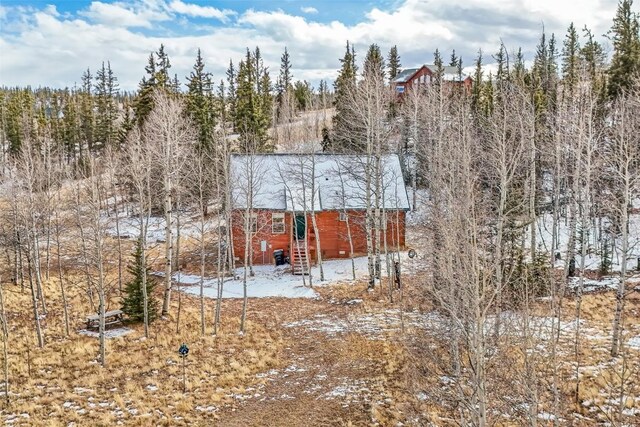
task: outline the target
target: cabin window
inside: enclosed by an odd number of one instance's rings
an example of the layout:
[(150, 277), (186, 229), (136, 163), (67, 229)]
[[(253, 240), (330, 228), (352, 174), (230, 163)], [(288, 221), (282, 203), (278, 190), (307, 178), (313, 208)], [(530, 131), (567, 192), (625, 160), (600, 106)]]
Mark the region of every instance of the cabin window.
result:
[(385, 210), (381, 211), (379, 215), (380, 223), (380, 229), (382, 230), (386, 230), (387, 228), (387, 214)]
[(281, 234), (285, 233), (285, 222), (284, 213), (272, 213), (272, 234)]
[(257, 231), (257, 214), (255, 213), (251, 213), (249, 219), (249, 228), (251, 233), (256, 233)]
[(346, 212), (340, 212), (339, 215), (339, 221), (347, 221), (347, 216)]

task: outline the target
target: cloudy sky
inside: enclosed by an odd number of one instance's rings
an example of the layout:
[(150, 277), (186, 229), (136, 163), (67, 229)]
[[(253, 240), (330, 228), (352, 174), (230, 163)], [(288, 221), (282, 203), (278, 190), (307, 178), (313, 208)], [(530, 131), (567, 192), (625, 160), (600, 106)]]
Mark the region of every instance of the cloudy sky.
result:
[(466, 65), (471, 65), (478, 50), (482, 48), (489, 63), (501, 40), (513, 52), (521, 45), (528, 58), (532, 56), (542, 28), (563, 38), (571, 21), (580, 29), (587, 25), (607, 47), (603, 34), (610, 28), (618, 0), (410, 0), (232, 0), (214, 1), (192, 0), (126, 0), (120, 1), (54, 0), (0, 0), (0, 85), (73, 86), (87, 67), (95, 70), (104, 61), (110, 61), (122, 89), (134, 90), (142, 77), (148, 54), (164, 43), (172, 63), (172, 70), (183, 82), (192, 67), (198, 47), (202, 50), (208, 69), (218, 81), (222, 79), (230, 58), (235, 62), (242, 58), (245, 48), (259, 46), (274, 76), (285, 45), (291, 54), (294, 79), (306, 79), (316, 85), (320, 79), (333, 80), (347, 40), (353, 42), (361, 60), (369, 43), (378, 43), (385, 53), (394, 44), (398, 46), (403, 66), (409, 67), (432, 62), (434, 49), (439, 48), (447, 58), (453, 48), (462, 55)]

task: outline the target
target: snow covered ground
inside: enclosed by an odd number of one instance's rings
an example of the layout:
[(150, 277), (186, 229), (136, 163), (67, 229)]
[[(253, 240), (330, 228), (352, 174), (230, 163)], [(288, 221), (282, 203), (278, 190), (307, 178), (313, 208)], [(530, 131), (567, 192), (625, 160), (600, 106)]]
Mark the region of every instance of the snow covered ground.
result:
[[(118, 328), (108, 329), (105, 331), (105, 338), (118, 338), (129, 334), (133, 332), (133, 330), (125, 327)], [(99, 337), (99, 334), (97, 330), (91, 330), (83, 329), (78, 331), (81, 335), (85, 335), (95, 337)]]
[[(113, 213), (107, 220), (107, 232), (108, 236), (135, 239), (140, 235), (140, 222), (138, 216), (124, 216), (119, 218), (118, 227), (116, 227), (116, 219)], [(153, 216), (149, 218), (147, 229), (147, 241), (152, 243), (165, 241), (165, 229), (166, 223), (164, 217)], [(200, 236), (199, 223), (191, 219), (189, 214), (185, 213), (181, 219), (182, 224), (180, 230), (182, 236), (189, 237), (196, 237)], [(213, 233), (217, 226), (217, 218), (208, 218), (205, 227), (205, 233)], [(174, 237), (176, 232), (175, 217), (174, 215), (173, 228)]]
[[(291, 298), (317, 298), (318, 294), (309, 286), (309, 277), (305, 276), (303, 281), (303, 276), (291, 274), (290, 265), (275, 267), (271, 265), (262, 265), (253, 267), (255, 276), (247, 278), (247, 293), (250, 298), (280, 297)], [(345, 259), (324, 261), (323, 265), (325, 280), (321, 282), (319, 267), (312, 267), (312, 276), (313, 286), (324, 286), (341, 282), (352, 282), (352, 271), (351, 260)], [(243, 298), (243, 269), (238, 267), (235, 271), (236, 279), (225, 278), (222, 289), (222, 298)], [(175, 273), (172, 278), (178, 283), (186, 286), (180, 289), (191, 294), (199, 295), (200, 276), (180, 273)], [(212, 298), (217, 298), (217, 278), (204, 278), (204, 296)], [(366, 277), (368, 273), (367, 264), (367, 257), (355, 257), (356, 278)], [(405, 255), (403, 265), (411, 263)], [(386, 267), (383, 262), (383, 276), (386, 276)]]
[[(599, 280), (587, 279), (588, 278), (583, 279), (582, 286), (583, 286), (582, 291), (586, 293), (591, 292), (601, 291), (608, 290), (615, 290), (618, 288), (620, 281), (619, 277), (604, 277)], [(580, 285), (580, 277), (573, 277), (569, 279), (569, 287), (574, 290), (577, 290)]]
[[(629, 253), (627, 259), (627, 270), (632, 271), (636, 269), (638, 264), (638, 258), (640, 258), (640, 215), (636, 214), (630, 215), (629, 234)], [(551, 214), (544, 214), (539, 216), (536, 224), (538, 239), (538, 244), (543, 251), (550, 252), (552, 248), (552, 227), (553, 219)], [(592, 226), (589, 230), (589, 238), (585, 260), (585, 270), (599, 270), (603, 258), (596, 251), (596, 244), (595, 239), (597, 230)], [(556, 268), (564, 268), (565, 264), (566, 249), (569, 241), (569, 225), (565, 221), (561, 221), (558, 234), (559, 247), (555, 249), (555, 252), (559, 252), (562, 258), (556, 262)], [(611, 271), (619, 271), (622, 264), (621, 242), (618, 240), (611, 254)], [(581, 264), (579, 242), (577, 239), (578, 251), (575, 256), (577, 269)], [(524, 233), (529, 236), (529, 229)]]

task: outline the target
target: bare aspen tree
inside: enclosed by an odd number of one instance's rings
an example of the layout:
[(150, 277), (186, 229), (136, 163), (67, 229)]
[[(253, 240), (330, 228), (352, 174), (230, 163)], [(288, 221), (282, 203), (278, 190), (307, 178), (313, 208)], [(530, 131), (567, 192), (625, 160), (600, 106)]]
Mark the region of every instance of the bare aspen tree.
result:
[[(296, 232), (295, 235), (297, 247), (305, 251), (305, 265), (310, 287), (313, 287), (313, 276), (311, 266), (310, 251), (308, 245), (308, 219), (310, 219), (315, 242), (316, 260), (320, 273), (320, 281), (324, 281), (324, 271), (322, 263), (321, 242), (321, 234), (317, 224), (315, 211), (322, 208), (320, 204), (321, 200), (316, 180), (317, 168), (316, 156), (312, 153), (308, 154), (300, 153), (292, 156), (284, 165), (284, 171), (280, 170), (280, 178), (290, 198), (292, 205), (298, 205), (304, 217), (305, 236), (301, 246)], [(294, 219), (296, 207), (294, 206)]]
[(65, 331), (65, 335), (69, 337), (69, 312), (68, 314), (69, 305), (67, 299), (65, 287), (65, 282), (62, 263), (62, 236), (61, 231), (65, 231), (62, 227), (60, 216), (60, 210), (67, 206), (66, 201), (62, 195), (62, 184), (57, 188), (54, 211), (54, 224), (56, 248), (58, 275), (59, 284), (60, 288), (63, 307), (63, 311)]
[(154, 95), (154, 107), (144, 124), (143, 132), (145, 141), (152, 146), (156, 164), (161, 178), (161, 191), (163, 202), (165, 225), (165, 285), (161, 316), (166, 316), (169, 312), (171, 299), (174, 243), (173, 224), (173, 211), (175, 194), (179, 189), (176, 184), (183, 170), (185, 156), (183, 154), (184, 149), (196, 143), (195, 127), (184, 113), (184, 106), (181, 100), (161, 91), (156, 91)]
[(349, 244), (349, 256), (351, 261), (352, 279), (356, 280), (356, 274), (354, 254), (354, 247), (349, 214), (347, 207), (349, 198), (346, 191), (345, 180), (341, 164), (338, 160), (336, 164), (337, 169), (336, 173), (340, 181), (340, 190), (336, 192), (336, 198), (338, 199), (336, 205), (341, 207), (341, 211), (344, 217), (347, 233), (347, 237)]
[[(294, 256), (292, 266), (292, 273), (296, 274), (296, 267), (299, 262), (300, 268), (300, 273), (302, 277), (303, 286), (307, 287), (307, 280), (305, 276), (309, 275), (309, 286), (312, 287), (312, 272), (309, 257), (306, 232), (307, 228), (306, 219), (306, 194), (301, 189), (300, 174), (300, 170), (297, 164), (303, 162), (299, 159), (295, 161), (278, 162), (277, 166), (279, 178), (284, 188), (286, 198), (287, 198), (292, 217), (294, 252)], [(302, 214), (304, 218), (305, 235), (301, 240), (297, 232), (298, 224), (299, 206), (303, 206)]]
[(123, 166), (120, 156), (110, 144), (106, 149), (104, 156), (107, 168), (106, 171), (106, 178), (110, 187), (113, 199), (114, 212), (115, 218), (115, 228), (117, 239), (118, 267), (118, 288), (121, 293), (122, 291), (123, 279), (123, 265), (124, 267), (122, 245), (120, 233), (120, 205), (123, 201), (119, 199), (121, 186), (119, 169)]
[[(152, 165), (153, 161), (149, 146), (147, 145), (139, 128), (135, 127), (128, 137), (125, 155), (125, 161), (127, 173), (126, 178), (132, 194), (133, 198), (138, 204), (138, 213), (139, 233), (138, 237), (141, 248), (141, 262), (143, 266), (147, 266), (147, 258), (146, 254), (147, 242), (147, 232), (149, 219), (151, 215), (152, 204), (151, 199)], [(147, 275), (142, 273), (141, 290), (143, 301), (143, 317), (145, 337), (149, 338), (149, 296), (147, 293)]]
[(586, 77), (584, 82), (577, 90), (577, 94), (573, 100), (573, 121), (563, 125), (573, 130), (573, 138), (574, 144), (571, 148), (576, 151), (575, 159), (583, 164), (577, 169), (581, 171), (580, 176), (574, 177), (579, 183), (576, 199), (578, 209), (580, 229), (579, 233), (580, 255), (580, 271), (576, 293), (576, 328), (574, 346), (576, 378), (575, 397), (576, 403), (579, 403), (581, 377), (580, 364), (580, 326), (582, 311), (582, 293), (584, 285), (585, 268), (589, 249), (589, 238), (591, 226), (593, 205), (593, 184), (598, 166), (594, 164), (597, 160), (596, 154), (600, 148), (601, 138), (601, 130), (597, 123), (598, 100), (592, 90), (591, 82)]
[[(508, 206), (508, 198), (517, 185), (518, 176), (523, 166), (524, 158), (528, 143), (533, 138), (534, 124), (533, 105), (528, 101), (528, 97), (519, 86), (503, 84), (498, 87), (500, 95), (494, 104), (493, 113), (483, 125), (487, 158), (486, 163), (490, 182), (496, 186), (497, 212), (495, 231), (494, 260), (496, 287), (496, 307), (499, 313), (502, 307), (502, 290), (505, 284), (504, 275), (504, 236), (508, 220), (520, 209), (525, 207), (515, 202), (513, 206)], [(495, 325), (497, 334), (499, 334), (501, 317), (499, 314)], [(519, 111), (518, 115), (512, 115), (512, 111)]]
[(5, 405), (9, 405), (10, 400), (9, 395), (9, 372), (8, 349), (9, 331), (5, 309), (5, 304), (3, 286), (0, 279), (0, 325), (2, 332), (3, 354), (3, 364), (4, 386)]
[(262, 225), (255, 212), (254, 205), (255, 200), (261, 195), (264, 171), (265, 166), (260, 159), (256, 157), (255, 153), (248, 153), (248, 154), (237, 156), (233, 159), (234, 163), (231, 176), (233, 182), (238, 183), (242, 183), (242, 185), (236, 185), (233, 189), (233, 202), (235, 206), (240, 206), (242, 211), (240, 220), (242, 223), (244, 234), (244, 242), (243, 279), (243, 301), (240, 328), (240, 333), (244, 335), (248, 302), (247, 283), (248, 277), (250, 273), (250, 265), (253, 254), (252, 248), (255, 235), (257, 234)]
[[(207, 210), (214, 188), (214, 172), (215, 160), (209, 149), (203, 147), (192, 151), (193, 162), (191, 162), (191, 185), (195, 193), (195, 197), (197, 205), (200, 258), (200, 279), (199, 283), (200, 289), (200, 308), (201, 334), (205, 335), (205, 315), (204, 292), (204, 282), (206, 262), (206, 254), (207, 238), (212, 232), (210, 225), (206, 218)], [(222, 256), (220, 252), (220, 245), (218, 248), (218, 260)], [(216, 176), (216, 186), (219, 186), (219, 180)], [(219, 189), (216, 189), (216, 195), (220, 193)], [(220, 275), (220, 267), (216, 270)]]
[(453, 196), (450, 192), (453, 185), (450, 164), (456, 165), (457, 158), (448, 158), (441, 146), (447, 146), (449, 139), (444, 140), (446, 121), (444, 117), (444, 104), (441, 99), (441, 89), (433, 85), (421, 85), (411, 89), (407, 96), (416, 106), (411, 110), (420, 124), (415, 123), (412, 144), (420, 171), (420, 175), (428, 187), (429, 196), (417, 202), (428, 209), (432, 218), (424, 224), (425, 230), (422, 234), (426, 237), (431, 255), (433, 290), (427, 288), (428, 293), (435, 295), (446, 308), (448, 325), (451, 335), (449, 343), (450, 365), (447, 369), (456, 377), (460, 374), (461, 367), (460, 348), (462, 344), (462, 335), (456, 320), (461, 316), (461, 299), (459, 287), (451, 282), (454, 272), (456, 253), (446, 231), (449, 227), (448, 222), (452, 220), (449, 208)]
[(42, 154), (40, 153), (36, 144), (32, 139), (26, 139), (21, 146), (20, 156), (18, 160), (18, 173), (22, 183), (25, 197), (24, 216), (28, 225), (27, 227), (26, 240), (28, 248), (27, 254), (30, 262), (30, 276), (35, 281), (37, 298), (41, 304), (43, 315), (47, 312), (42, 282), (41, 265), (40, 238), (40, 231), (42, 223), (42, 212), (44, 207), (42, 203), (42, 196), (43, 188), (46, 184), (43, 182), (44, 170), (45, 169)]
[(425, 150), (418, 148), (417, 144), (419, 140), (422, 123), (425, 118), (425, 105), (424, 101), (425, 95), (425, 91), (419, 88), (415, 90), (409, 90), (406, 94), (401, 107), (401, 112), (404, 119), (407, 133), (402, 145), (398, 148), (398, 152), (402, 154), (401, 159), (404, 163), (405, 167), (412, 166), (407, 174), (410, 176), (412, 188), (411, 209), (415, 211), (417, 202), (418, 170), (416, 166), (417, 161), (424, 163), (429, 162), (425, 155)]
[(180, 317), (182, 310), (182, 293), (180, 292), (181, 276), (182, 269), (180, 261), (181, 237), (181, 216), (183, 207), (182, 200), (183, 195), (182, 191), (178, 191), (175, 200), (176, 213), (175, 217), (176, 221), (175, 257), (173, 258), (174, 262), (173, 271), (176, 271), (176, 283), (178, 294), (176, 322), (176, 334), (180, 333)]
[[(312, 150), (309, 156), (311, 172), (309, 178), (309, 182), (311, 197), (311, 206), (310, 215), (316, 243), (316, 259), (319, 270), (321, 282), (325, 280), (321, 244), (321, 234), (317, 223), (316, 214), (316, 209), (321, 209), (321, 198), (316, 180), (316, 173), (317, 173), (315, 152)], [(302, 179), (307, 179), (305, 174)], [(316, 199), (318, 200), (316, 205)]]
[(354, 147), (344, 147), (345, 151), (361, 154), (364, 160), (364, 173), (361, 179), (364, 184), (365, 217), (364, 222), (366, 235), (369, 278), (369, 288), (372, 289), (380, 275), (380, 223), (381, 206), (382, 154), (388, 151), (389, 139), (393, 127), (391, 123), (386, 120), (388, 106), (392, 96), (389, 89), (385, 84), (383, 76), (377, 73), (365, 73), (365, 78), (348, 92), (346, 101), (353, 128), (354, 134), (348, 136), (347, 140), (354, 139)]
[[(217, 335), (220, 325), (224, 279), (227, 264), (231, 274), (235, 276), (235, 266), (233, 240), (232, 232), (234, 219), (232, 213), (233, 204), (232, 193), (232, 187), (230, 167), (230, 143), (223, 125), (220, 133), (217, 133), (215, 142), (219, 142), (217, 156), (217, 169), (214, 167), (216, 189), (216, 194), (220, 203), (222, 204), (222, 208), (218, 215), (218, 224), (217, 228), (218, 238), (217, 285), (217, 293), (214, 317), (214, 323), (213, 334)], [(223, 224), (225, 228), (224, 237), (222, 232)]]
[(106, 366), (105, 314), (110, 290), (110, 282), (108, 278), (108, 260), (111, 254), (106, 238), (108, 223), (108, 219), (103, 213), (102, 208), (104, 195), (101, 190), (99, 182), (102, 178), (103, 170), (95, 159), (91, 158), (88, 161), (88, 169), (86, 174), (79, 185), (77, 198), (83, 204), (77, 207), (79, 219), (86, 229), (86, 260), (92, 279), (87, 285), (92, 287), (98, 298), (99, 334), (99, 361), (102, 366)]
[(623, 325), (623, 315), (626, 292), (625, 288), (628, 258), (630, 250), (629, 243), (629, 212), (632, 200), (640, 191), (640, 88), (636, 87), (635, 89), (626, 93), (614, 102), (611, 108), (611, 128), (609, 136), (609, 141), (605, 149), (608, 166), (607, 171), (611, 174), (616, 190), (616, 204), (614, 211), (617, 217), (615, 223), (620, 233), (620, 279), (616, 294), (616, 306), (612, 330), (611, 355), (615, 357), (620, 353)]
[(18, 202), (18, 210), (22, 225), (25, 247), (24, 253), (27, 260), (27, 268), (32, 300), (32, 306), (37, 339), (39, 347), (44, 347), (44, 336), (42, 332), (38, 304), (42, 300), (43, 308), (43, 313), (47, 313), (44, 302), (40, 272), (39, 268), (40, 262), (40, 255), (36, 237), (38, 232), (38, 219), (36, 215), (38, 211), (37, 194), (41, 172), (39, 165), (40, 155), (35, 151), (33, 140), (27, 139), (22, 144), (21, 153), (17, 163), (17, 175), (15, 181), (17, 185), (12, 189), (17, 193), (13, 196)]
[[(300, 193), (292, 196), (292, 203), (297, 202), (293, 197), (298, 198), (297, 203), (302, 207), (302, 211), (305, 231), (302, 249), (304, 250), (307, 270), (308, 274), (309, 287), (313, 287), (313, 277), (311, 265), (311, 260), (308, 242), (309, 242), (308, 229), (309, 231), (308, 220), (310, 216), (310, 211), (313, 211), (314, 207), (314, 197), (313, 193), (309, 194), (309, 189), (310, 184), (307, 179), (306, 175), (309, 171), (305, 169), (305, 158), (301, 156), (294, 160), (294, 169), (297, 174), (297, 185), (300, 187), (295, 189)], [(296, 179), (290, 175), (285, 177), (285, 179)], [(299, 238), (296, 231), (296, 238), (299, 239)], [(296, 229), (298, 225), (296, 222)]]
[(75, 201), (74, 206), (74, 218), (79, 234), (81, 257), (83, 266), (83, 270), (86, 282), (86, 286), (87, 296), (91, 305), (92, 309), (96, 310), (93, 293), (93, 278), (91, 272), (90, 253), (88, 243), (88, 236), (85, 223), (83, 219), (83, 206), (82, 191), (79, 179), (74, 186), (74, 197)]
[(56, 182), (57, 178), (55, 172), (52, 158), (55, 154), (52, 147), (52, 140), (50, 135), (51, 131), (48, 125), (44, 131), (45, 135), (42, 139), (42, 173), (43, 171), (41, 195), (42, 201), (41, 205), (42, 209), (41, 215), (46, 216), (40, 220), (44, 229), (45, 239), (45, 263), (45, 279), (49, 281), (50, 272), (51, 250), (52, 211), (53, 207), (53, 200), (55, 196), (54, 191), (57, 184)]

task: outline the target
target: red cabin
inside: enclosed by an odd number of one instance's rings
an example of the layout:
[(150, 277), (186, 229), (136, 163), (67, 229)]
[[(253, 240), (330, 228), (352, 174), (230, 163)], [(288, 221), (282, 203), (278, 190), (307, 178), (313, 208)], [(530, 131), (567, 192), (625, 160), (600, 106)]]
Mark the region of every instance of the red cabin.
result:
[(400, 250), (405, 248), (405, 215), (409, 205), (399, 160), (396, 155), (384, 155), (380, 160), (381, 179), (368, 184), (364, 172), (374, 165), (375, 159), (362, 156), (323, 154), (300, 155), (296, 154), (262, 154), (258, 155), (231, 155), (231, 165), (233, 214), (231, 226), (235, 261), (243, 263), (246, 258), (254, 264), (274, 263), (274, 255), (289, 258), (294, 273), (305, 272), (305, 265), (317, 259), (318, 241), (323, 259), (348, 258), (353, 248), (354, 256), (367, 254), (367, 229), (371, 232), (371, 242), (390, 251)]

